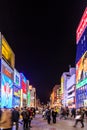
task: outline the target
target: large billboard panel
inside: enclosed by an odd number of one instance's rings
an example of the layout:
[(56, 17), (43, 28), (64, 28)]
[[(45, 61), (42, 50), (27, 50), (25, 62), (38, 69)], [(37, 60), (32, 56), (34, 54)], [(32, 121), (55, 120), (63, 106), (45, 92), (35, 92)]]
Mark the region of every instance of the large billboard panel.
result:
[(20, 77), (20, 73), (18, 73), (18, 72), (15, 68), (14, 70), (14, 84), (19, 88), (21, 88), (21, 85), (20, 80), (21, 80)]
[(11, 68), (2, 58), (1, 62), (2, 66), (2, 71), (1, 69), (2, 73), (3, 73), (8, 77), (13, 80), (13, 69), (11, 69)]
[(1, 106), (1, 58), (0, 60), (0, 108)]
[(2, 74), (2, 78), (1, 89), (1, 107), (3, 108), (5, 106), (8, 108), (12, 108), (12, 100), (13, 88), (13, 84), (12, 80), (8, 77), (6, 75)]
[(76, 64), (78, 62), (83, 55), (87, 49), (87, 26), (83, 33), (77, 45), (76, 56)]
[(87, 100), (87, 85), (85, 85), (77, 89), (76, 90), (76, 108), (85, 107), (84, 105), (84, 101)]
[(17, 97), (20, 97), (21, 95), (21, 89), (20, 89), (15, 86), (13, 86), (13, 95)]
[(79, 25), (76, 32), (76, 43), (78, 44), (79, 41), (84, 31), (87, 26), (87, 6), (84, 12)]
[(20, 73), (21, 77), (21, 86), (24, 94), (28, 93), (27, 92), (27, 80), (23, 73)]
[(13, 105), (12, 103), (13, 107), (17, 107), (15, 106), (19, 107), (20, 105), (20, 98), (15, 96), (13, 96)]
[(1, 50), (1, 31), (0, 34), (0, 59), (2, 57)]
[(77, 61), (76, 68), (76, 88), (78, 88), (86, 84), (87, 84), (87, 50), (78, 62)]
[(14, 68), (15, 64), (15, 56), (12, 50), (6, 40), (2, 34), (2, 56), (11, 67)]

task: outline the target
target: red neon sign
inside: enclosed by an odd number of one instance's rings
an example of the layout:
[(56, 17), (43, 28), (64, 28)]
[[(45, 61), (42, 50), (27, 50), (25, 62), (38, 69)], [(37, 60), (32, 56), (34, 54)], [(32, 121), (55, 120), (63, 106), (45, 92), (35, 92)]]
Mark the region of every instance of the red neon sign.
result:
[(26, 93), (26, 84), (22, 79), (22, 87), (23, 93), (27, 94)]
[(87, 6), (84, 12), (79, 25), (76, 32), (76, 42), (78, 45), (78, 42), (80, 39), (84, 31), (87, 26)]

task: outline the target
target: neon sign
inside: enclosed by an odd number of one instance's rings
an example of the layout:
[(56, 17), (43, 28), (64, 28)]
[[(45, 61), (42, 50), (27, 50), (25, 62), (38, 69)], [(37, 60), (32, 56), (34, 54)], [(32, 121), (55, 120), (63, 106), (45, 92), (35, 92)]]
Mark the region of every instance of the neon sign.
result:
[(16, 69), (14, 69), (14, 81), (15, 85), (17, 85), (17, 87), (21, 88), (19, 87), (21, 87), (20, 82), (20, 75)]
[(5, 39), (3, 35), (2, 36), (2, 57), (10, 64), (13, 69), (15, 65), (15, 56), (12, 50)]
[(87, 6), (82, 17), (79, 25), (76, 32), (76, 43), (78, 44), (79, 41), (84, 31), (87, 26)]
[(26, 94), (27, 90), (26, 86), (27, 87), (26, 85), (27, 81), (24, 75), (22, 74), (24, 73), (20, 73), (21, 75), (21, 84), (23, 92), (24, 93)]
[(2, 73), (9, 77), (9, 78), (13, 79), (13, 71), (6, 62), (2, 59), (1, 63), (2, 61)]

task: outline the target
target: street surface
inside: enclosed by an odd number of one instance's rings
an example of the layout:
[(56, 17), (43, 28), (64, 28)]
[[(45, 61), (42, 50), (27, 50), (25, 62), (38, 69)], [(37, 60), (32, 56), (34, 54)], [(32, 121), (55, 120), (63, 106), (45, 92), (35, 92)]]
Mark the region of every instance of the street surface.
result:
[[(46, 119), (45, 121), (42, 117), (42, 115), (37, 114), (35, 118), (32, 120), (31, 124), (32, 128), (27, 129), (30, 130), (87, 130), (87, 121), (85, 120), (84, 124), (84, 128), (81, 128), (81, 124), (79, 123), (78, 123), (76, 128), (73, 127), (73, 126), (75, 122), (75, 120), (74, 120), (66, 119), (68, 120), (60, 119), (62, 120), (58, 119), (58, 118), (57, 116), (57, 120), (56, 124), (53, 124), (51, 120), (51, 124), (48, 124)], [(19, 130), (23, 130), (23, 128), (21, 124), (19, 124)], [(14, 130), (15, 130), (15, 125), (13, 129)]]

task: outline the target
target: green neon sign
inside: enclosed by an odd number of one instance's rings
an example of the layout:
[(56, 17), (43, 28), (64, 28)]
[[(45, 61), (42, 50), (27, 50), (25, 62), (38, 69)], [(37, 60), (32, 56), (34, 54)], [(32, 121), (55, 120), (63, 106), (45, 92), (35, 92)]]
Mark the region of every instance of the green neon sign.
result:
[(76, 85), (76, 89), (77, 89), (85, 85), (86, 83), (87, 85), (87, 78), (85, 78), (85, 79), (77, 84)]

